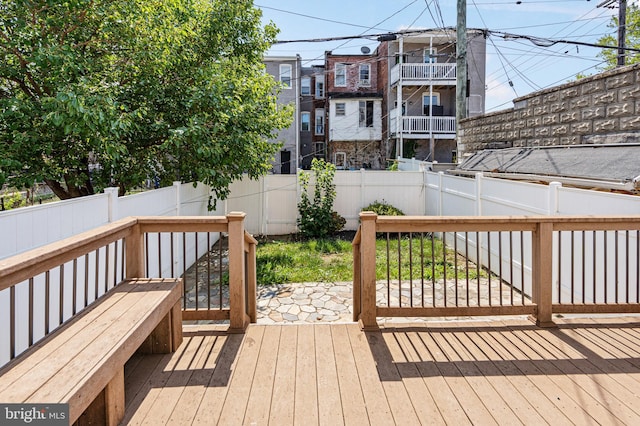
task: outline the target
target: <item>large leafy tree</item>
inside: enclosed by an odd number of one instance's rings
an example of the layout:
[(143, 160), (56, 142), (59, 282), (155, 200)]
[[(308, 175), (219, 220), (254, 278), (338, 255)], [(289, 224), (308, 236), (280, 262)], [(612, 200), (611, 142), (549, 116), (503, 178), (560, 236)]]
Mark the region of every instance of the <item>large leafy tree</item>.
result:
[[(635, 3), (627, 2), (626, 19), (625, 46), (631, 48), (640, 49), (640, 7)], [(598, 40), (598, 44), (610, 46), (618, 46), (617, 32), (619, 20), (617, 15), (612, 17), (608, 27), (615, 31), (615, 35), (606, 35)], [(615, 49), (602, 49), (598, 56), (606, 61), (604, 69), (614, 69), (617, 65), (617, 59), (618, 51)], [(640, 54), (627, 52), (625, 56), (625, 64), (628, 65), (640, 62)]]
[(289, 125), (290, 111), (276, 107), (276, 82), (264, 72), (262, 57), (278, 33), (273, 25), (261, 26), (259, 10), (248, 0), (11, 0), (0, 2), (0, 182), (22, 187), (44, 180), (61, 199), (92, 194), (107, 186), (119, 186), (121, 194), (148, 178), (158, 178), (165, 182), (174, 180), (199, 181), (209, 184), (218, 198), (228, 196), (228, 184), (245, 172), (254, 177), (267, 172), (278, 146), (267, 142), (277, 130)]

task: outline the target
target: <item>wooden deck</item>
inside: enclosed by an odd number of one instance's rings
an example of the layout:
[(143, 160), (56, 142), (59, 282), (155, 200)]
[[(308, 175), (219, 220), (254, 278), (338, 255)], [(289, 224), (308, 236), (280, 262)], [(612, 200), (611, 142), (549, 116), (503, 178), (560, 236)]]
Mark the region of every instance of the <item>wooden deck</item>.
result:
[(553, 424), (640, 424), (640, 318), (602, 318), (598, 320), (586, 319), (558, 320), (558, 329), (541, 329), (524, 320), (509, 320), (505, 322), (441, 322), (422, 327), (400, 326), (367, 333), (361, 332), (356, 324), (280, 325), (250, 325), (246, 335), (229, 335), (214, 326), (185, 327), (183, 344), (175, 354), (135, 356), (126, 367), (126, 424), (277, 425), (410, 424)]

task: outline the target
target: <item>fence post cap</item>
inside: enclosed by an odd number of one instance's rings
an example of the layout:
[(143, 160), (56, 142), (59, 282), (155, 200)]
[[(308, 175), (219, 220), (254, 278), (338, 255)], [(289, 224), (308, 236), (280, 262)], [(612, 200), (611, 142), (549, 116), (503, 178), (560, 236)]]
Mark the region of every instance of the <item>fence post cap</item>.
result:
[(233, 221), (242, 220), (246, 217), (246, 213), (244, 212), (231, 212), (226, 215), (226, 216), (228, 220)]
[(359, 215), (361, 220), (376, 220), (378, 216), (375, 212), (369, 211), (361, 211)]

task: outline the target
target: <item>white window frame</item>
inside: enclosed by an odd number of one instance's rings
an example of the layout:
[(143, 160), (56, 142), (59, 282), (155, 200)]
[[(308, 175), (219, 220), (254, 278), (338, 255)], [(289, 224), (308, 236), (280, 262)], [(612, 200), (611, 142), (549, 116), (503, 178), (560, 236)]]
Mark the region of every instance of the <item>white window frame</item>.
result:
[(315, 119), (314, 134), (317, 135), (324, 135), (325, 133), (325, 112), (324, 108), (317, 108), (315, 111)]
[[(374, 127), (375, 106), (375, 102), (371, 100), (360, 100), (358, 106), (358, 128), (365, 128)], [(368, 120), (367, 105), (370, 101), (371, 105), (371, 115), (370, 120)], [(369, 126), (366, 122), (370, 121)], [(364, 108), (364, 113), (362, 112)]]
[[(346, 87), (347, 85), (347, 65), (343, 63), (336, 63), (334, 66), (334, 85), (337, 87)], [(342, 81), (338, 83), (339, 76), (340, 77)]]
[(321, 141), (318, 141), (314, 142), (314, 156), (317, 158), (324, 158), (325, 156), (325, 143)]
[[(311, 95), (311, 78), (307, 76), (301, 78), (301, 95)], [(306, 88), (306, 93), (305, 91)]]
[[(300, 127), (301, 131), (307, 132), (311, 130), (311, 116), (310, 112), (304, 111), (302, 112), (301, 113), (301, 122)], [(305, 122), (305, 118), (306, 116), (306, 120)], [(306, 123), (306, 127), (305, 129), (305, 125)]]
[[(335, 105), (335, 116), (346, 116), (346, 103), (342, 102), (336, 102)], [(338, 106), (340, 106), (341, 112), (337, 111), (339, 110)]]
[(437, 48), (434, 47), (430, 48), (426, 47), (428, 48), (424, 48), (423, 53), (423, 63), (437, 63)]
[(316, 76), (315, 83), (315, 97), (319, 99), (324, 98), (325, 96), (325, 82), (324, 75), (318, 75), (320, 76)]
[[(358, 71), (359, 85), (362, 86), (367, 87), (371, 86), (371, 65), (369, 64), (360, 64), (359, 67)], [(362, 78), (363, 70), (366, 70), (366, 74), (368, 78), (364, 79)]]
[[(292, 64), (279, 64), (279, 80), (281, 84), (284, 89), (292, 89), (292, 82), (293, 78), (292, 73)], [(288, 75), (288, 82), (286, 80)]]
[(434, 93), (427, 92), (423, 92), (422, 97), (422, 111), (423, 115), (427, 115), (429, 114), (424, 114), (425, 107), (428, 105), (425, 103), (425, 99), (430, 99), (435, 98), (436, 102), (435, 104), (429, 104), (429, 106), (433, 105), (435, 106), (439, 106), (441, 105), (440, 100), (440, 93), (438, 92), (432, 92)]

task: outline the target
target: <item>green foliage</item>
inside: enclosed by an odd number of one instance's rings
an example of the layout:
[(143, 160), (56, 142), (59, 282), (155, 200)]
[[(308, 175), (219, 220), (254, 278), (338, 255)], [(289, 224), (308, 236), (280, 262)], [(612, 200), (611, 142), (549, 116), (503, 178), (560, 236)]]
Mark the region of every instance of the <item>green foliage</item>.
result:
[(262, 57), (275, 39), (277, 31), (273, 24), (260, 25), (261, 13), (250, 0), (70, 0), (57, 2), (48, 0), (11, 0), (0, 4), (0, 182), (23, 188), (44, 180), (61, 199), (97, 193), (106, 186), (119, 186), (121, 194), (150, 177), (158, 177), (164, 185), (176, 180), (204, 182), (213, 188), (213, 195), (220, 198), (227, 197), (229, 184), (245, 172), (254, 178), (268, 171), (278, 146), (266, 141), (290, 123), (291, 110), (276, 107), (277, 83), (263, 71)]
[(348, 281), (352, 279), (352, 248), (350, 242), (337, 239), (319, 239), (300, 242), (274, 242), (260, 243), (257, 248), (256, 260), (257, 264), (257, 280), (260, 285), (300, 282), (325, 282)]
[[(257, 247), (256, 259), (257, 265), (257, 281), (259, 285), (305, 282), (338, 282), (353, 281), (353, 258), (351, 242), (329, 237), (327, 239), (315, 239), (299, 242), (268, 241), (260, 243)], [(458, 277), (466, 277), (466, 261), (459, 255), (456, 263), (456, 254), (448, 246), (443, 256), (443, 244), (439, 239), (434, 239), (433, 254), (430, 239), (426, 236), (420, 237), (415, 234), (412, 240), (406, 235), (390, 240), (388, 248), (386, 238), (376, 239), (376, 279), (381, 280), (401, 278), (406, 281), (411, 275), (415, 279), (425, 278), (438, 280), (443, 278), (446, 270), (448, 278), (453, 277), (457, 266)], [(469, 262), (469, 279), (475, 279), (478, 275), (477, 268)], [(387, 252), (389, 256), (389, 275), (387, 275)], [(488, 274), (480, 269), (480, 275), (485, 278)], [(401, 252), (400, 260), (398, 256), (398, 244)], [(424, 252), (420, 253), (421, 241)], [(411, 241), (412, 250), (408, 249)]]
[[(626, 47), (631, 48), (640, 49), (640, 8), (637, 3), (627, 2), (626, 17), (626, 26), (625, 43)], [(617, 32), (619, 20), (617, 14), (611, 17), (611, 20), (607, 26), (612, 30), (613, 35), (606, 35), (598, 40), (598, 44), (610, 46), (618, 46)], [(617, 65), (617, 57), (618, 53), (617, 49), (602, 49), (597, 55), (606, 62), (604, 69), (614, 69)], [(635, 64), (640, 62), (640, 55), (634, 52), (627, 51), (625, 57), (625, 65)]]
[(335, 185), (333, 181), (335, 174), (336, 166), (323, 160), (314, 158), (312, 161), (311, 169), (315, 176), (314, 193), (313, 201), (309, 197), (309, 193), (310, 173), (300, 172), (299, 176), (302, 189), (301, 201), (298, 203), (299, 217), (297, 221), (298, 228), (303, 236), (311, 238), (321, 238), (335, 233), (341, 230), (346, 222), (345, 219), (333, 210), (333, 204), (336, 196)]
[(4, 209), (8, 210), (22, 207), (26, 206), (27, 203), (25, 198), (23, 198), (20, 192), (12, 192), (2, 196), (2, 202)]
[(377, 200), (365, 207), (360, 211), (372, 211), (378, 215), (393, 216), (402, 216), (405, 214), (401, 210), (383, 200), (378, 202)]

